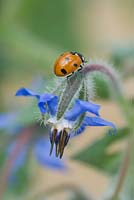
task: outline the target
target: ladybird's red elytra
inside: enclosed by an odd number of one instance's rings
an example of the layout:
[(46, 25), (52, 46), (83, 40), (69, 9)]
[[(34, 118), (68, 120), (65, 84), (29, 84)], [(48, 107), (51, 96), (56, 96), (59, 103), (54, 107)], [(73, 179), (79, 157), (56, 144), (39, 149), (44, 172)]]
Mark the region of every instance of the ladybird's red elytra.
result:
[(81, 68), (82, 68), (82, 64), (86, 61), (84, 61), (84, 57), (79, 53), (75, 52), (66, 52), (59, 56), (59, 57), (56, 61), (54, 65), (54, 72), (56, 76), (61, 76), (61, 77), (70, 75), (72, 73)]

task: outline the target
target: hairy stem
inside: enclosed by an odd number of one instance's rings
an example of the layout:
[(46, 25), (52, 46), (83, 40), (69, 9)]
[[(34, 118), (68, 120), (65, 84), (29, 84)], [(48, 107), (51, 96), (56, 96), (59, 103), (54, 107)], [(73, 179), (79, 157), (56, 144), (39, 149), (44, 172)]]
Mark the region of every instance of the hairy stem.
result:
[(105, 63), (103, 64), (96, 63), (92, 63), (87, 65), (83, 68), (83, 72), (85, 75), (90, 73), (93, 72), (99, 72), (106, 75), (111, 81), (110, 88), (112, 87), (115, 95), (115, 97), (117, 101), (122, 108), (123, 113), (124, 111), (124, 116), (126, 116), (126, 118), (129, 124), (133, 121), (134, 121), (134, 116), (130, 106), (124, 96), (123, 90), (121, 84), (120, 77), (119, 79), (118, 73), (115, 69), (110, 66), (107, 66), (109, 65)]
[(120, 93), (118, 94), (122, 93), (122, 91), (119, 78), (118, 75), (118, 74), (115, 69), (110, 66), (107, 65), (109, 64), (103, 63), (104, 64), (94, 63), (90, 63), (83, 68), (83, 72), (84, 74), (88, 74), (92, 72), (99, 72), (106, 75), (112, 82), (114, 89), (115, 89)]

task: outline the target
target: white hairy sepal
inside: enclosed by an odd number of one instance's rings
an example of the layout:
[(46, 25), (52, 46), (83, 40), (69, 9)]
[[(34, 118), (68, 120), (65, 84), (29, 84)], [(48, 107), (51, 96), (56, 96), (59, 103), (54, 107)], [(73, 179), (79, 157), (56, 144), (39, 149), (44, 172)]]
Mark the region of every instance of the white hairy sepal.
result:
[(47, 124), (51, 126), (52, 127), (52, 131), (55, 129), (59, 130), (57, 131), (59, 132), (65, 129), (67, 130), (71, 130), (73, 126), (74, 122), (69, 121), (64, 119), (57, 120), (57, 118), (55, 117), (51, 118), (47, 121)]

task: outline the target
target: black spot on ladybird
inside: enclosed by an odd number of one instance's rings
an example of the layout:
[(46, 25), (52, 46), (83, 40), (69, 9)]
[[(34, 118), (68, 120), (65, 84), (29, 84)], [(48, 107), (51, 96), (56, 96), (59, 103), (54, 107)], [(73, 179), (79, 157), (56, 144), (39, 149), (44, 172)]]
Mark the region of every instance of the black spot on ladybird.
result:
[(64, 75), (68, 73), (67, 72), (65, 69), (61, 69), (61, 71)]
[(72, 65), (76, 67), (79, 66), (75, 63)]

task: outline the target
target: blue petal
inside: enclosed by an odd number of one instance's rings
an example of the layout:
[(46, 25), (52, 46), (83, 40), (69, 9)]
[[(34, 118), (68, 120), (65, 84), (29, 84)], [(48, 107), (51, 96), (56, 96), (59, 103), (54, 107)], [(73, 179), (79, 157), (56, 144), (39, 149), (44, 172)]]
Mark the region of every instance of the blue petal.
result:
[(51, 156), (49, 156), (50, 147), (50, 143), (48, 139), (42, 138), (38, 140), (35, 145), (34, 152), (38, 162), (42, 165), (47, 167), (49, 168), (61, 170), (65, 170), (66, 168), (65, 164), (64, 164), (63, 160), (60, 159), (56, 157), (54, 153), (53, 152)]
[(79, 129), (78, 129), (73, 133), (71, 134), (75, 135), (73, 136), (81, 134), (84, 130), (85, 130), (86, 126), (109, 126), (113, 128), (113, 132), (116, 133), (116, 128), (114, 124), (113, 123), (99, 117), (90, 117), (86, 116), (83, 121)]
[(82, 123), (80, 127), (74, 132), (70, 134), (72, 138), (73, 137), (76, 136), (84, 132), (86, 128), (86, 127), (87, 126)]
[(95, 104), (90, 102), (82, 101), (78, 99), (74, 102), (76, 103), (74, 105), (66, 114), (65, 112), (65, 116), (64, 118), (68, 120), (75, 121), (79, 116), (85, 112), (87, 112), (87, 111), (92, 113), (98, 116), (99, 116), (99, 113), (100, 105)]
[(21, 88), (16, 92), (16, 96), (32, 96), (37, 98), (38, 100), (40, 97), (40, 95), (29, 89), (23, 88)]
[[(57, 111), (58, 97), (52, 94), (46, 93), (42, 94), (40, 97), (40, 101), (39, 99), (38, 105), (40, 109), (40, 111), (43, 113), (47, 113), (45, 112), (49, 111), (51, 115), (55, 115), (56, 111)], [(47, 102), (48, 107), (48, 111), (47, 109), (46, 104)]]
[(113, 123), (106, 120), (102, 118), (98, 117), (90, 117), (86, 116), (84, 120), (85, 123), (89, 126), (109, 126), (113, 128), (114, 129), (116, 129), (115, 125)]
[(49, 100), (48, 103), (47, 102), (49, 109), (49, 110), (51, 114), (51, 115), (55, 115), (57, 111), (58, 99), (58, 97), (57, 96), (53, 96), (53, 97), (50, 102)]

